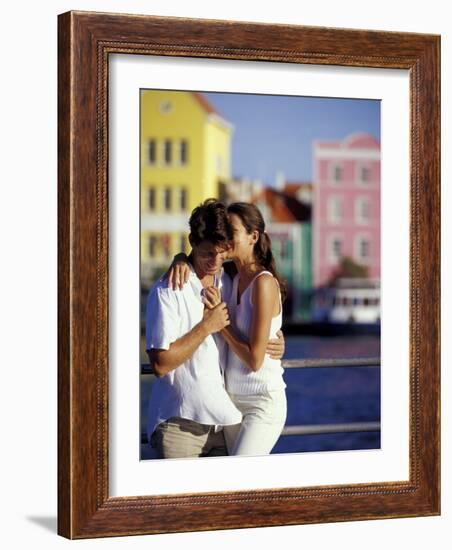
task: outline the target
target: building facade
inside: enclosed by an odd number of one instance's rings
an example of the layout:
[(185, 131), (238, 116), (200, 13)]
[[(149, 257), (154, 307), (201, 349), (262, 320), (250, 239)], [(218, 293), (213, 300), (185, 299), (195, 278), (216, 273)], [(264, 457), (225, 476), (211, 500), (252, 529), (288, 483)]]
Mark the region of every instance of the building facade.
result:
[(234, 202), (252, 202), (254, 197), (260, 193), (263, 188), (263, 184), (260, 180), (243, 177), (233, 177), (222, 189), (219, 198), (227, 204)]
[(273, 188), (268, 187), (263, 189), (261, 193), (254, 197), (253, 201), (262, 213), (266, 224), (266, 230), (271, 239), (273, 253), (278, 271), (288, 284), (288, 295), (284, 310), (285, 321), (296, 322), (311, 320), (312, 268), (312, 259), (311, 245), (312, 241), (311, 218), (311, 209), (310, 205), (302, 203), (294, 197)]
[(380, 143), (368, 134), (361, 133), (352, 135), (341, 141), (318, 141), (314, 143), (313, 228), (313, 280), (315, 288), (327, 286), (338, 269), (343, 259), (348, 258), (367, 269), (367, 275), (370, 279), (379, 280), (380, 276)]
[(149, 283), (168, 266), (175, 253), (189, 250), (188, 235), (188, 221), (191, 211), (206, 198), (219, 196), (221, 188), (230, 180), (232, 126), (219, 115), (202, 94), (195, 92), (188, 92), (157, 90), (142, 90), (141, 95), (141, 279)]

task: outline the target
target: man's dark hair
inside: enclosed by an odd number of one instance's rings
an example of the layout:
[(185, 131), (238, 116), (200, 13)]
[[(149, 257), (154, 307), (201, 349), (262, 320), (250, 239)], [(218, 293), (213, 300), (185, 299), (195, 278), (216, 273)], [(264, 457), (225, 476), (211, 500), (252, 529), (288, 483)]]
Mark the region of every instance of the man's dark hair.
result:
[(231, 225), (228, 220), (226, 206), (221, 202), (213, 198), (206, 200), (193, 210), (189, 221), (190, 229), (190, 240), (193, 245), (198, 245), (205, 240), (217, 246), (228, 246), (233, 237)]

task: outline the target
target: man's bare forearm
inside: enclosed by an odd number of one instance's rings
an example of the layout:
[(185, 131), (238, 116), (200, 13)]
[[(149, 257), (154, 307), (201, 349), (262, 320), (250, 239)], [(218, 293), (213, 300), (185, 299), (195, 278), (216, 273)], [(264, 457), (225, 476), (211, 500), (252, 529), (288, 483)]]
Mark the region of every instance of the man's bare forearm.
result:
[(204, 309), (203, 319), (186, 334), (171, 344), (169, 350), (156, 349), (147, 351), (152, 365), (157, 376), (163, 376), (175, 369), (187, 361), (201, 344), (209, 335), (220, 331), (229, 324), (229, 320), (227, 308), (225, 303), (221, 303), (212, 309), (208, 310)]
[(188, 360), (209, 334), (205, 322), (201, 321), (189, 332), (171, 344), (169, 350), (157, 350), (155, 349), (147, 350), (152, 367), (153, 366), (155, 374), (160, 377), (165, 375), (180, 366)]

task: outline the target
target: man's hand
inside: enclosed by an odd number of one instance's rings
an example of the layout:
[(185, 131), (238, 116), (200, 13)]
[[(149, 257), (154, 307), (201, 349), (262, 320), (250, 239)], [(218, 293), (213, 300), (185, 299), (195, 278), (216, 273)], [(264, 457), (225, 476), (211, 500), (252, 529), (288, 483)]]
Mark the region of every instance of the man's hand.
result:
[(226, 304), (223, 301), (212, 309), (205, 308), (202, 322), (207, 330), (208, 334), (212, 334), (220, 331), (224, 328), (230, 324), (228, 310)]
[(280, 360), (284, 356), (285, 348), (285, 344), (284, 335), (280, 329), (277, 333), (277, 339), (270, 339), (267, 344), (266, 350), (266, 354), (270, 355), (270, 358)]
[(211, 286), (213, 287), (208, 287), (203, 290), (203, 301), (207, 309), (213, 309), (222, 302), (221, 293), (218, 288)]
[(171, 265), (168, 271), (163, 275), (162, 280), (167, 279), (167, 284), (168, 288), (172, 288), (174, 290), (178, 289), (182, 290), (183, 286), (188, 282), (190, 274), (190, 268), (188, 264), (188, 257), (184, 253), (180, 253), (175, 256)]

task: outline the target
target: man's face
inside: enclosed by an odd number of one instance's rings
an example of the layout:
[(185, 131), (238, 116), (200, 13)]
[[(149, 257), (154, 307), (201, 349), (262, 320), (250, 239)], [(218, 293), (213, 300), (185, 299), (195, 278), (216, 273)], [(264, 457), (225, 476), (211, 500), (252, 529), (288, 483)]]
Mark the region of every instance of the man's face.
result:
[(198, 276), (213, 275), (217, 273), (221, 268), (228, 256), (229, 246), (226, 247), (212, 244), (208, 241), (204, 241), (197, 245), (192, 245), (194, 266)]

